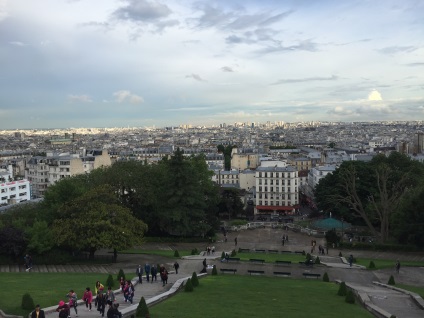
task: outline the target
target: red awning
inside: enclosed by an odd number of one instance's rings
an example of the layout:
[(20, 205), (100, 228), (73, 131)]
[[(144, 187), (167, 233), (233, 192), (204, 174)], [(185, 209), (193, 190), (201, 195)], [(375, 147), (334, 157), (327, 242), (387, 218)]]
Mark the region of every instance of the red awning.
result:
[(280, 211), (291, 211), (296, 208), (292, 206), (259, 206), (259, 205), (255, 207), (259, 210), (263, 210)]

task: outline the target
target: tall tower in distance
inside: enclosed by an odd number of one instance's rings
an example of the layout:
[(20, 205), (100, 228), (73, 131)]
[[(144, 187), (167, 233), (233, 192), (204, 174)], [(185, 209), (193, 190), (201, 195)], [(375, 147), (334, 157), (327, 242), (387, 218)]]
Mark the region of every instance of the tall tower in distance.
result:
[(418, 153), (423, 153), (424, 145), (424, 133), (420, 132), (414, 134), (414, 153), (420, 154)]

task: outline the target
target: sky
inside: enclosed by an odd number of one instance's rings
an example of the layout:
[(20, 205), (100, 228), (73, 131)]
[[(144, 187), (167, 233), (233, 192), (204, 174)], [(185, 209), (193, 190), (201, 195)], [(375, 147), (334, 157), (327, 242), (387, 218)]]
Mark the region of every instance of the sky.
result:
[(363, 1), (345, 0), (267, 0), (217, 1), (163, 0), (0, 0), (0, 129), (104, 127), (159, 127), (186, 124), (206, 126), (237, 122), (364, 121), (407, 121), (424, 119), (424, 0), (375, 0)]

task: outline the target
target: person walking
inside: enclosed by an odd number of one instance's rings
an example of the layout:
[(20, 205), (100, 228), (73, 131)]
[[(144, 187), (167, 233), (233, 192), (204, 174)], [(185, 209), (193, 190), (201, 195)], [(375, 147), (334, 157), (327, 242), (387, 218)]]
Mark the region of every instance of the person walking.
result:
[(139, 283), (142, 284), (142, 281), (143, 269), (141, 265), (140, 264), (136, 270), (136, 275), (137, 275), (139, 279)]
[(353, 261), (353, 257), (352, 253), (349, 257), (349, 266), (352, 267)]
[(401, 266), (399, 259), (398, 259), (395, 265), (396, 274), (397, 272), (399, 275), (400, 270), (400, 266)]
[(74, 308), (74, 310), (77, 318), (78, 316), (77, 305), (77, 295), (72, 288), (66, 296), (69, 300), (69, 302), (68, 303), (70, 308)]
[(59, 312), (59, 318), (68, 318), (69, 315), (70, 317), (70, 309), (68, 304), (67, 304), (62, 300), (61, 300), (58, 305), (58, 309), (57, 307), (56, 312)]
[(176, 260), (173, 266), (175, 270), (175, 273), (178, 274), (178, 270), (180, 265), (179, 264)]
[(32, 257), (28, 254), (26, 254), (24, 258), (26, 270), (28, 272), (29, 272), (31, 268), (32, 270)]
[(168, 282), (168, 273), (166, 269), (164, 267), (164, 269), (161, 273), (161, 279), (164, 287)]
[(115, 295), (111, 287), (112, 286), (109, 286), (107, 291), (106, 294), (106, 299), (107, 301), (111, 301), (112, 303), (115, 302)]
[(235, 246), (237, 246), (238, 242), (237, 237), (235, 237), (234, 242), (235, 242)]
[(92, 301), (93, 297), (92, 293), (89, 286), (88, 286), (84, 292), (83, 297), (83, 301), (85, 302), (87, 310), (88, 308), (90, 312), (92, 308)]
[(103, 318), (104, 316), (104, 315), (106, 304), (106, 297), (104, 293), (103, 292), (99, 292), (97, 296), (97, 312), (98, 310)]
[(144, 267), (145, 275), (146, 273), (146, 279), (148, 283), (149, 281), (149, 277), (151, 269), (151, 267), (149, 263), (146, 263)]
[(151, 271), (151, 282), (152, 284), (154, 280), (156, 283), (157, 279), (157, 266), (153, 265), (152, 264)]
[(31, 318), (45, 318), (45, 314), (44, 310), (41, 309), (39, 304), (38, 303), (35, 307), (35, 309), (31, 314)]

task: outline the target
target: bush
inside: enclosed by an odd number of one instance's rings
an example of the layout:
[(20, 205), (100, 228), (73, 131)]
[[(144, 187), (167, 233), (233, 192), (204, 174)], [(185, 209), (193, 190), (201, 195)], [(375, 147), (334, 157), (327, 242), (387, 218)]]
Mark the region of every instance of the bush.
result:
[(375, 263), (372, 261), (370, 261), (368, 268), (371, 269), (375, 269), (376, 267)]
[(221, 255), (221, 259), (224, 259), (225, 257), (225, 252), (223, 251)]
[(194, 287), (195, 287), (199, 286), (199, 282), (196, 272), (193, 272), (191, 280), (191, 282), (193, 286)]
[(217, 270), (216, 265), (213, 265), (212, 275), (215, 275), (213, 276), (217, 275), (218, 275), (218, 274)]
[(306, 254), (306, 253), (303, 249), (302, 254), (304, 257)]
[(355, 297), (352, 291), (353, 290), (349, 290), (346, 295), (345, 300), (346, 302), (350, 304), (354, 304), (355, 302)]
[(33, 310), (35, 307), (34, 301), (33, 300), (29, 293), (27, 293), (22, 296), (22, 301), (21, 308), (25, 310)]
[(178, 251), (179, 250), (175, 250), (174, 255), (174, 257), (178, 257), (179, 259), (180, 255)]
[(393, 275), (391, 275), (388, 282), (388, 285), (395, 285), (395, 281)]
[(237, 256), (236, 255), (236, 251), (234, 250), (233, 249), (231, 253), (231, 257)]
[(339, 253), (339, 257), (342, 257), (343, 256), (341, 250)]
[(312, 257), (310, 253), (307, 253), (306, 256), (306, 260), (305, 261), (306, 263), (310, 263), (312, 259)]
[(342, 296), (346, 296), (347, 294), (347, 288), (345, 282), (341, 282), (337, 295)]
[(117, 281), (120, 281), (120, 279), (122, 276), (125, 281), (125, 275), (123, 269), (119, 269), (119, 271), (117, 277)]
[(326, 271), (323, 276), (323, 281), (325, 282), (329, 282), (329, 277)]
[(194, 289), (193, 286), (191, 279), (192, 278), (189, 278), (186, 283), (184, 287), (184, 291), (187, 292), (193, 292)]
[(109, 274), (107, 279), (106, 282), (106, 286), (111, 287), (115, 286), (114, 285), (114, 281), (113, 278), (111, 274)]
[(315, 264), (320, 264), (320, 259), (318, 255), (315, 259)]
[(192, 248), (191, 255), (195, 255), (199, 254), (198, 250), (196, 249), (198, 248), (194, 248), (193, 250)]
[(144, 297), (142, 297), (137, 307), (136, 312), (136, 317), (149, 318), (150, 316), (148, 308), (145, 300)]

